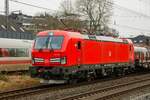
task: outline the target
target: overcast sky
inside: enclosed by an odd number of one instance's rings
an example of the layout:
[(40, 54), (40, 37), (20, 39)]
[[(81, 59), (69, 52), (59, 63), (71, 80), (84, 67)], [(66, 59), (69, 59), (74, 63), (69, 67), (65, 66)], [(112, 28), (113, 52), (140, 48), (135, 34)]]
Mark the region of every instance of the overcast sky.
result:
[(112, 26), (116, 28), (116, 29), (120, 31), (121, 36), (127, 36), (129, 37), (141, 34), (148, 35), (150, 36), (150, 0), (114, 0), (116, 4), (120, 5), (121, 6), (120, 8), (116, 7), (115, 6), (113, 20), (115, 20), (116, 23), (114, 24), (117, 24)]
[[(117, 4), (118, 5), (113, 7), (115, 7), (114, 11), (114, 15), (112, 19), (111, 26), (112, 27), (116, 29), (120, 32), (121, 36), (134, 36), (140, 34), (145, 34), (150, 35), (150, 0), (114, 0), (115, 4)], [(17, 0), (19, 1), (35, 5), (51, 9), (53, 10), (49, 12), (56, 12), (54, 11), (56, 10), (61, 10), (59, 9), (60, 5), (60, 2), (64, 1), (62, 0)], [(45, 12), (45, 10), (40, 9), (24, 5), (20, 4), (10, 1), (10, 12), (13, 11), (18, 10), (22, 10), (23, 13), (30, 15), (34, 15), (39, 12)], [(4, 0), (0, 0), (0, 11), (4, 11)], [(50, 11), (46, 11), (48, 12)]]
[[(47, 8), (51, 9), (53, 10), (51, 11), (56, 10), (59, 8), (60, 2), (63, 0), (17, 0), (19, 1), (34, 5)], [(9, 8), (10, 12), (13, 11), (18, 10), (22, 10), (23, 12), (23, 13), (31, 15), (33, 15), (39, 12), (43, 12), (48, 10), (46, 10), (40, 9), (28, 6), (21, 4), (19, 4), (15, 2), (9, 1), (10, 10)], [(0, 11), (3, 11), (5, 6), (4, 5), (4, 1), (6, 0), (0, 0)]]

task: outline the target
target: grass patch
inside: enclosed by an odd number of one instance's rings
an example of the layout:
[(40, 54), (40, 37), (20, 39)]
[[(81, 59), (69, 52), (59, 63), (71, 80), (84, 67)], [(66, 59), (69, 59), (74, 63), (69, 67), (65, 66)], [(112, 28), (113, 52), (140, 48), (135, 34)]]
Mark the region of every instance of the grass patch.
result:
[(8, 78), (6, 74), (4, 74), (0, 73), (0, 80), (3, 81), (8, 82)]
[(0, 80), (7, 82), (8, 82), (8, 77), (5, 75), (0, 75)]
[(38, 85), (40, 84), (39, 80), (37, 79), (30, 78), (30, 76), (24, 75), (0, 75), (0, 92), (8, 91), (13, 90), (25, 88)]

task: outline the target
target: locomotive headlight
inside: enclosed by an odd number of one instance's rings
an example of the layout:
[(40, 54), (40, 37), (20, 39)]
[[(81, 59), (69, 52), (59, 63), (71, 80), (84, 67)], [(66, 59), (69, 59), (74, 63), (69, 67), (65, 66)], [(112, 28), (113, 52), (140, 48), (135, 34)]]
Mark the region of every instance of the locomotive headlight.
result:
[(66, 57), (62, 57), (64, 58), (61, 58), (61, 64), (66, 64)]
[(43, 58), (34, 58), (34, 62), (37, 63), (35, 62), (40, 63), (44, 62), (44, 59)]
[(66, 64), (66, 57), (61, 57), (63, 58), (51, 58), (50, 61), (52, 63), (57, 63)]
[(52, 63), (60, 63), (61, 58), (51, 58), (50, 61)]

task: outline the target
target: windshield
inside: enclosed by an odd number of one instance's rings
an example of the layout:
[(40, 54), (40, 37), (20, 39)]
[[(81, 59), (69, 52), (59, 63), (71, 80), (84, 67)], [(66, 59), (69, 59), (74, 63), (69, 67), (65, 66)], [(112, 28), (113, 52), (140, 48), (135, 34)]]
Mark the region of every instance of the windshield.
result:
[(63, 36), (52, 36), (46, 37), (40, 36), (42, 37), (38, 37), (36, 38), (35, 47), (33, 48), (38, 49), (61, 49), (61, 47), (63, 40)]

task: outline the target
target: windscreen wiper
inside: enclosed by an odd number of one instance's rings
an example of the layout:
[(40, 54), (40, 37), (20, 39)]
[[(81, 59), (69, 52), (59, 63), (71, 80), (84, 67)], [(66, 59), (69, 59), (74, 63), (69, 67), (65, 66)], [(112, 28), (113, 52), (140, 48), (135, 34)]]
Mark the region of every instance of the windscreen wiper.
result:
[[(51, 41), (50, 41), (49, 42), (50, 50), (53, 51), (54, 50), (52, 46)], [(50, 39), (50, 38), (49, 36), (49, 41)]]

